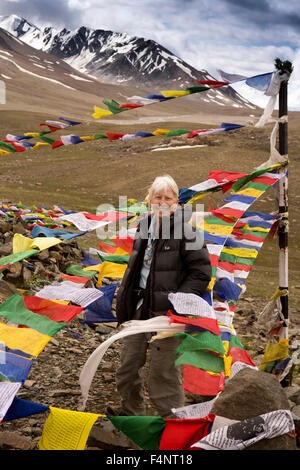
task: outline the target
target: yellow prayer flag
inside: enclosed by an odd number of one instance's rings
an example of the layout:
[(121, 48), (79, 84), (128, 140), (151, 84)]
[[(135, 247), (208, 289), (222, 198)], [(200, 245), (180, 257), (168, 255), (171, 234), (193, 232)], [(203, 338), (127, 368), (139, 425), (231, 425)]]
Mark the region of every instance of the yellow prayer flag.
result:
[(222, 341), (223, 347), (224, 347), (225, 355), (229, 354), (228, 353), (229, 347), (229, 341), (224, 341), (226, 340)]
[(95, 140), (94, 136), (80, 136), (80, 140), (81, 139), (85, 141)]
[(39, 137), (40, 135), (40, 133), (38, 132), (27, 132), (23, 134), (24, 136)]
[(33, 329), (29, 328), (19, 328), (12, 326), (10, 326), (0, 322), (0, 341), (6, 345), (9, 349), (13, 349), (22, 351), (35, 357), (39, 355), (46, 345), (52, 338), (52, 337), (43, 334)]
[(205, 219), (204, 222), (204, 230), (211, 234), (228, 235), (230, 235), (232, 232), (233, 227), (231, 226), (220, 225), (214, 224), (210, 224), (205, 222)]
[[(96, 285), (96, 287), (101, 287), (102, 285), (102, 280), (104, 277), (115, 278), (123, 278), (127, 266), (126, 264), (122, 264), (105, 261), (102, 264), (94, 266), (91, 266), (87, 268), (84, 268), (84, 270), (98, 270), (99, 272), (98, 281)], [(95, 269), (90, 269), (93, 268)]]
[(259, 366), (259, 370), (264, 371), (265, 368), (268, 363), (282, 359), (283, 359), (289, 356), (289, 340), (287, 339), (282, 339), (284, 340), (279, 340), (278, 343), (269, 343), (267, 344), (263, 358)]
[(96, 118), (94, 119), (99, 119), (103, 117), (108, 116), (114, 114), (110, 111), (105, 109), (99, 108), (101, 107), (94, 106), (94, 114), (92, 114), (92, 117)]
[(254, 197), (257, 198), (262, 194), (265, 192), (263, 191), (252, 188), (248, 188), (240, 191), (239, 191), (236, 193), (235, 194), (241, 195)]
[(80, 412), (56, 408), (49, 406), (50, 413), (45, 423), (39, 445), (39, 450), (84, 450), (86, 445), (87, 440), (92, 427), (97, 419), (104, 416), (103, 415), (91, 413)]
[(212, 290), (216, 281), (216, 278), (214, 277), (212, 277), (210, 282), (206, 290), (208, 291)]
[(51, 144), (44, 142), (39, 142), (35, 143), (34, 147), (31, 147), (31, 150), (34, 150), (44, 146), (50, 146)]
[(153, 135), (164, 135), (170, 132), (170, 130), (166, 129), (156, 129), (153, 133)]
[(16, 232), (13, 239), (13, 254), (29, 250), (34, 248), (38, 248), (41, 250), (43, 250), (59, 243), (61, 243), (60, 239), (53, 237), (38, 237), (31, 239), (20, 234)]
[(266, 233), (270, 231), (270, 228), (266, 228), (257, 226), (253, 227), (255, 226), (249, 226), (247, 223), (243, 228), (243, 230), (248, 230), (255, 231), (264, 232)]
[(253, 249), (239, 248), (226, 248), (224, 247), (222, 251), (224, 253), (226, 253), (234, 255), (238, 257), (247, 258), (256, 258), (258, 253), (257, 251)]
[(230, 356), (224, 356), (224, 362), (225, 372), (225, 376), (231, 378), (231, 371), (232, 357)]
[(160, 91), (160, 93), (165, 97), (180, 97), (185, 96), (190, 94), (190, 92), (189, 91), (185, 91), (169, 90)]

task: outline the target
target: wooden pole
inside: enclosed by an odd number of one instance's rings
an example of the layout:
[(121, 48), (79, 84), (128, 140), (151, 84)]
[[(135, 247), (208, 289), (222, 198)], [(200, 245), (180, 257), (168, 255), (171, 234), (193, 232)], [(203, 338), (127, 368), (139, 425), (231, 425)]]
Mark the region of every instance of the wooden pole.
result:
[[(281, 170), (285, 175), (279, 180), (278, 195), (278, 211), (281, 216), (281, 220), (278, 229), (279, 251), (279, 290), (286, 290), (286, 294), (280, 297), (282, 314), (284, 319), (284, 324), (280, 336), (281, 339), (288, 339), (288, 320), (289, 316), (288, 307), (288, 183), (287, 168), (283, 167)], [(284, 122), (279, 124), (279, 153), (282, 155), (288, 155), (288, 123)], [(283, 81), (281, 84), (279, 94), (279, 117), (288, 116), (287, 81)]]

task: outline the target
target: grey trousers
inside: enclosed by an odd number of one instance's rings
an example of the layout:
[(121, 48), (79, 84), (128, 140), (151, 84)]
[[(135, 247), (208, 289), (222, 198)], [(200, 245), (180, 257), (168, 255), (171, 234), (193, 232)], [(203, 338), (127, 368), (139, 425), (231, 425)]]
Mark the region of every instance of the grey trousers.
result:
[(148, 343), (152, 335), (148, 333), (144, 334), (141, 333), (124, 338), (121, 351), (121, 364), (116, 375), (116, 383), (121, 399), (122, 408), (129, 416), (138, 415), (145, 415), (146, 413), (143, 394), (144, 386), (142, 369), (146, 362), (147, 356), (147, 351), (149, 348), (149, 364), (148, 387), (149, 398), (160, 416), (164, 418), (175, 418), (170, 409), (184, 406), (185, 395), (182, 387), (181, 368), (174, 365), (176, 355), (175, 350), (179, 343), (174, 337), (161, 339)]

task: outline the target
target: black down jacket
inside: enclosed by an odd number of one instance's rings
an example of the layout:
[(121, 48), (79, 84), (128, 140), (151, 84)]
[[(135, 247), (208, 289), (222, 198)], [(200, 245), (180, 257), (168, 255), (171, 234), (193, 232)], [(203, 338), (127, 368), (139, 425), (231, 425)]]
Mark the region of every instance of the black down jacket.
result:
[[(187, 211), (188, 205), (184, 209), (179, 207), (169, 219), (169, 233), (167, 237), (160, 233), (153, 245), (153, 255), (142, 307), (141, 319), (147, 319), (155, 315), (166, 314), (168, 310), (172, 309), (172, 305), (168, 299), (168, 294), (178, 292), (192, 293), (200, 296), (204, 293), (211, 279), (211, 265), (208, 251), (204, 243), (202, 234), (185, 221), (191, 218), (191, 209)], [(117, 295), (117, 317), (119, 324), (132, 319), (136, 309), (137, 301), (137, 292), (143, 260), (148, 238), (148, 229), (151, 219), (151, 215), (140, 222), (137, 230), (130, 259)]]

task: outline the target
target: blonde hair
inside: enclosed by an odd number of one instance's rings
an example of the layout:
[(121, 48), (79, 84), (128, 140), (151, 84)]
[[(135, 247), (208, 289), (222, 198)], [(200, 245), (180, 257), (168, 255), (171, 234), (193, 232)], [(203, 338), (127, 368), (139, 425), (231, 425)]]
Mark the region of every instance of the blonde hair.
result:
[(178, 198), (179, 194), (179, 190), (177, 185), (173, 178), (169, 175), (167, 174), (165, 175), (156, 177), (151, 186), (149, 187), (148, 192), (146, 199), (147, 200), (151, 200), (155, 193), (160, 193), (161, 191), (165, 191), (170, 188), (176, 197)]

